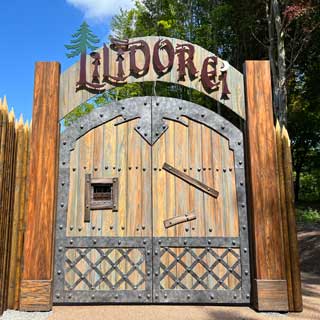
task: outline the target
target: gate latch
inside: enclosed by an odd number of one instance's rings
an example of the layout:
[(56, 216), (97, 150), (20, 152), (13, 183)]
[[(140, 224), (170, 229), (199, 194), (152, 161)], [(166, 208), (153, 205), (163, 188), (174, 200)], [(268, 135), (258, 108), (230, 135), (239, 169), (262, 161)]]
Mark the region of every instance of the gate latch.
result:
[(196, 215), (192, 213), (188, 214), (187, 212), (187, 214), (178, 216), (171, 218), (168, 219), (163, 221), (165, 228), (169, 228), (175, 225), (182, 223), (191, 221), (196, 219)]

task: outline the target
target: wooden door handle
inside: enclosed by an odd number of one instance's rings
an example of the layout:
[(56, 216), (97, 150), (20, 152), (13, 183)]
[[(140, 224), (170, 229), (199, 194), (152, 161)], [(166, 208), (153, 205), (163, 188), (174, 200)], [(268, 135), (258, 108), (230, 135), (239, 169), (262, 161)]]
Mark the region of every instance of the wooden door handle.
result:
[(190, 214), (188, 214), (182, 215), (167, 219), (163, 221), (165, 228), (169, 228), (175, 225), (182, 223), (191, 221), (196, 219), (196, 215), (192, 213)]

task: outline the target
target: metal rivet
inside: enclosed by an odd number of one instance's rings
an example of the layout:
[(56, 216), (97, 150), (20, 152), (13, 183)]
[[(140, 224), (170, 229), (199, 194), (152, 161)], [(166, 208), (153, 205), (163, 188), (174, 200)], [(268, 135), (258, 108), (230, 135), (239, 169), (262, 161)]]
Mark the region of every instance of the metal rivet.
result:
[(202, 119), (204, 117), (206, 116), (203, 114), (201, 114)]
[(158, 276), (159, 273), (157, 272), (155, 272), (155, 276)]
[(214, 299), (214, 295), (212, 293), (210, 296), (211, 299)]
[(85, 279), (85, 276), (83, 275), (81, 275), (81, 279)]
[(118, 240), (118, 244), (120, 245), (121, 244), (121, 240)]
[(121, 168), (118, 168), (118, 172), (122, 171), (121, 170)]
[(163, 127), (162, 125), (162, 129), (166, 129), (166, 128), (165, 124)]
[(103, 117), (103, 114), (100, 114), (100, 117)]
[(150, 250), (147, 250), (147, 255), (150, 255)]
[(136, 231), (139, 231), (140, 230), (138, 226), (136, 229)]
[(239, 140), (238, 145), (241, 145), (241, 142)]
[(243, 230), (246, 230), (246, 226), (244, 225), (242, 226)]
[(223, 172), (226, 172), (226, 170), (227, 169), (223, 168)]
[(145, 228), (145, 225), (142, 225), (142, 230), (145, 230), (146, 226)]
[(61, 247), (59, 247), (58, 250), (60, 252), (64, 249)]
[(111, 231), (113, 228), (113, 226), (111, 224), (109, 228), (110, 228)]
[(63, 141), (63, 145), (66, 145), (66, 141)]
[(143, 171), (146, 171), (146, 168), (143, 168)]
[(96, 288), (93, 286), (91, 286), (91, 290), (94, 290)]
[(120, 108), (123, 110), (125, 110), (125, 107), (123, 106)]
[(58, 298), (60, 298), (60, 294), (58, 292), (56, 295), (56, 298), (60, 299)]
[(79, 233), (82, 229), (80, 226), (78, 229)]
[(76, 170), (76, 168), (75, 168), (72, 169), (74, 173)]
[(189, 228), (185, 228), (185, 231), (188, 232), (189, 230)]
[(143, 244), (146, 244), (147, 242), (147, 240), (145, 238), (143, 241)]
[(145, 101), (144, 105), (146, 106), (147, 104)]
[(139, 126), (137, 126), (138, 131), (141, 127)]
[(234, 241), (233, 239), (232, 244), (235, 245), (236, 243), (235, 239)]
[(240, 182), (240, 185), (243, 186), (245, 184), (242, 182)]
[(162, 240), (158, 240), (158, 243), (161, 244), (162, 242)]
[(245, 204), (242, 204), (241, 207), (244, 208), (245, 206)]
[(154, 168), (154, 171), (158, 170), (156, 169), (158, 168)]
[(95, 228), (95, 225), (92, 225), (92, 230), (96, 229)]
[(144, 132), (144, 136), (147, 136), (149, 134), (145, 133)]
[(64, 180), (61, 184), (63, 187), (65, 184)]
[(219, 168), (216, 168), (216, 172), (219, 172)]
[(179, 110), (182, 110), (182, 107), (180, 105)]
[(147, 275), (150, 276), (151, 272), (149, 271), (147, 271)]
[(221, 126), (221, 128), (223, 131), (225, 127), (223, 126)]
[(120, 227), (122, 228), (120, 229), (125, 230), (125, 227), (123, 226)]
[(184, 244), (187, 244), (187, 240), (184, 240)]
[(234, 297), (235, 300), (237, 297), (237, 295), (235, 293), (233, 297)]
[(164, 294), (164, 298), (167, 298), (167, 294)]
[(133, 168), (130, 166), (129, 169), (130, 170)]
[(212, 232), (214, 230), (211, 228), (209, 228), (209, 232)]
[(159, 106), (159, 102), (156, 102), (156, 105)]
[(61, 270), (58, 270), (57, 273), (59, 276), (61, 274)]
[(156, 255), (158, 255), (158, 251), (156, 249), (154, 253)]
[(97, 242), (96, 238), (95, 240), (94, 238), (93, 243), (96, 244)]
[(91, 298), (94, 299), (95, 299), (95, 295), (92, 295)]
[(192, 297), (189, 295), (187, 295), (187, 299), (190, 299)]
[(247, 248), (244, 248), (244, 252), (246, 253), (247, 252)]
[(245, 275), (248, 275), (248, 270), (245, 270)]
[(229, 168), (229, 171), (232, 172), (232, 168)]
[(59, 229), (62, 230), (63, 229), (63, 225), (59, 225)]
[(73, 240), (72, 239), (68, 242), (71, 244), (73, 244)]
[(134, 167), (137, 169), (138, 169), (138, 166)]
[(155, 297), (155, 299), (158, 299), (158, 294), (156, 294)]
[(62, 162), (62, 165), (65, 165), (66, 163), (67, 162)]
[(72, 294), (69, 294), (68, 297), (70, 300), (72, 298)]
[(208, 240), (208, 244), (211, 244), (212, 241), (210, 240)]
[(139, 293), (138, 298), (141, 299), (142, 297), (141, 293), (140, 295)]
[(105, 170), (108, 170), (108, 166), (105, 166)]
[(246, 294), (246, 298), (249, 299), (250, 297), (250, 295), (248, 294)]
[(239, 161), (239, 165), (242, 165), (242, 161)]

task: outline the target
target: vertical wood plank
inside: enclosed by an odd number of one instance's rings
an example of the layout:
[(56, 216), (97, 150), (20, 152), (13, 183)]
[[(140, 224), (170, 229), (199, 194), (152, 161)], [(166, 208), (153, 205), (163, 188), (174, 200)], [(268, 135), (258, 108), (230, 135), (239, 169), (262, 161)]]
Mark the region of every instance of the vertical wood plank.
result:
[[(283, 290), (282, 298), (272, 299), (277, 296), (273, 290), (278, 290), (280, 286), (270, 286), (269, 290), (262, 290), (263, 286), (270, 281), (279, 280), (277, 281), (285, 280), (285, 269), (282, 230), (281, 212), (279, 196), (278, 173), (276, 151), (276, 142), (274, 130), (272, 100), (272, 95), (270, 73), (270, 65), (268, 61), (246, 61), (245, 66), (246, 83), (247, 105), (247, 125), (249, 174), (251, 212), (252, 220), (252, 233), (254, 264), (254, 281), (260, 284), (255, 286), (256, 290), (254, 300), (255, 307), (260, 311), (265, 310), (277, 310), (288, 311), (288, 303), (287, 290)], [(268, 297), (262, 292), (267, 292), (270, 297)], [(281, 281), (287, 287), (286, 281)]]
[[(59, 63), (53, 62), (36, 62), (34, 93), (32, 141), (30, 159), (29, 194), (27, 212), (27, 222), (25, 235), (24, 254), (23, 282), (22, 287), (30, 281), (39, 280), (52, 280), (52, 273), (53, 265), (52, 261), (53, 251), (53, 242), (55, 211), (57, 168), (57, 152), (59, 128), (58, 120), (59, 102), (59, 85), (60, 67)], [(28, 300), (26, 297), (28, 290), (28, 286), (26, 286), (24, 291), (25, 295), (21, 296), (20, 307), (22, 310), (28, 308)], [(51, 308), (51, 301), (41, 301), (34, 310), (47, 310)]]

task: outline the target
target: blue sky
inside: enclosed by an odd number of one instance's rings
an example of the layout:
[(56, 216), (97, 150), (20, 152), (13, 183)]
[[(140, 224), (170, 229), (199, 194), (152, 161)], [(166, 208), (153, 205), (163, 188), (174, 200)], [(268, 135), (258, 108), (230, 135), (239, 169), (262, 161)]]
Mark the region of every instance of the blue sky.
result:
[(113, 14), (117, 13), (120, 7), (127, 8), (132, 5), (131, 0), (31, 0), (27, 1), (19, 0), (12, 0), (8, 1), (0, 0), (0, 9), (1, 15), (0, 24), (0, 97), (7, 96), (9, 108), (13, 107), (17, 118), (22, 113), (25, 119), (31, 119), (32, 115), (34, 65), (36, 61), (60, 61), (62, 71), (74, 63), (75, 59), (71, 60), (66, 58), (64, 45), (70, 42), (71, 34), (75, 32), (84, 19), (89, 23), (93, 31), (101, 40), (105, 41), (110, 31), (110, 22)]

